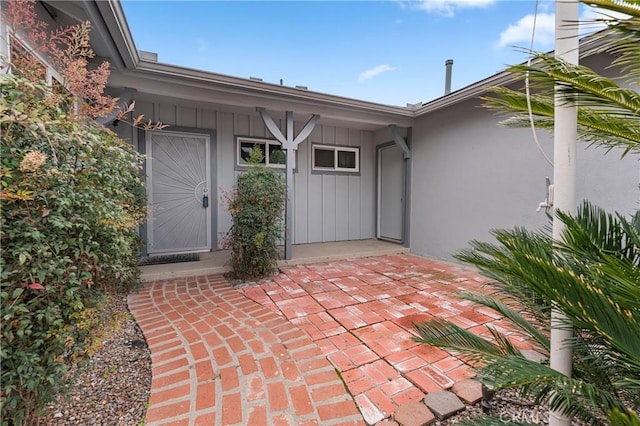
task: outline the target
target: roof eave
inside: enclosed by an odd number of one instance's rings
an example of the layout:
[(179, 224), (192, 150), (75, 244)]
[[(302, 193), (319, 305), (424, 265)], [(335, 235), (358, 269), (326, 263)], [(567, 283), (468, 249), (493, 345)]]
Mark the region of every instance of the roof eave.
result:
[(109, 0), (92, 0), (84, 2), (87, 6), (87, 13), (94, 25), (98, 25), (103, 37), (107, 36), (112, 43), (114, 56), (112, 58), (115, 62), (115, 66), (119, 69), (135, 69), (138, 65), (140, 61), (140, 57), (127, 22), (124, 12), (119, 1)]
[[(487, 93), (492, 87), (503, 86), (516, 82), (520, 77), (517, 75), (507, 71), (503, 71), (487, 78), (450, 93), (446, 95), (423, 104), (422, 106), (415, 110), (415, 117), (447, 107), (481, 95)], [(602, 52), (602, 47), (607, 44), (610, 33), (607, 29), (583, 38), (580, 42), (580, 59)], [(554, 53), (551, 50), (549, 54)]]
[(391, 114), (411, 118), (414, 112), (404, 107), (386, 105), (365, 101), (297, 88), (225, 75), (162, 63), (141, 60), (135, 71), (142, 74), (161, 76), (187, 82), (206, 83), (211, 86), (236, 92), (250, 91), (258, 93), (263, 96), (270, 96), (326, 105), (331, 104), (342, 107), (354, 108), (365, 111)]

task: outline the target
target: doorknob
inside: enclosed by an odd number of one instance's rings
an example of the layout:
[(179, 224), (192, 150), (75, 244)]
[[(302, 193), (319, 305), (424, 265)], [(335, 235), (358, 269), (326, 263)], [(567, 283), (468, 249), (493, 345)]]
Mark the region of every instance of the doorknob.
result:
[(203, 191), (203, 195), (202, 202), (203, 208), (208, 208), (209, 204), (208, 190), (205, 188)]

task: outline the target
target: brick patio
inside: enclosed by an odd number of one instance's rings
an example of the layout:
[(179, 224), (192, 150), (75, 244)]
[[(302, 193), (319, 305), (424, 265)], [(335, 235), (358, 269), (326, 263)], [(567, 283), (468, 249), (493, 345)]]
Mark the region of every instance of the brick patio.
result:
[(483, 278), (473, 271), (456, 265), (404, 254), (282, 268), (281, 273), (268, 282), (235, 290), (220, 275), (157, 281), (146, 285), (141, 291), (129, 296), (129, 307), (145, 335), (152, 354), (152, 388), (146, 420), (146, 425), (356, 425), (373, 424), (392, 415), (399, 406), (422, 399), (428, 393), (447, 389), (473, 374), (466, 365), (445, 351), (412, 342), (412, 322), (436, 317), (449, 319), (462, 327), (484, 334), (488, 324), (510, 335), (517, 347), (529, 348), (521, 337), (508, 331), (503, 321), (493, 312), (456, 298), (460, 290), (482, 291)]
[(482, 292), (486, 279), (473, 270), (455, 264), (432, 260), (408, 254), (401, 254), (311, 265), (304, 265), (281, 268), (281, 273), (267, 283), (242, 289), (246, 296), (282, 315), (305, 331), (340, 372), (364, 417), (367, 423), (372, 424), (393, 414), (397, 406), (414, 401), (420, 401), (427, 393), (450, 389), (455, 383), (474, 376), (469, 367), (446, 351), (413, 342), (412, 322), (436, 318), (445, 318), (464, 328), (487, 336), (487, 324), (510, 336), (516, 346), (525, 349), (530, 347), (519, 335), (509, 332), (506, 323), (494, 312), (455, 297), (461, 291)]

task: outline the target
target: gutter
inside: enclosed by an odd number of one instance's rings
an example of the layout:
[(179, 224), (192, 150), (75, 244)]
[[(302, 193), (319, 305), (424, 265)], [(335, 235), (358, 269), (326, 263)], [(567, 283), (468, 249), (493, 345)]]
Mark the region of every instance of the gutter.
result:
[(332, 95), (271, 83), (252, 80), (172, 65), (149, 61), (141, 60), (133, 72), (155, 77), (164, 77), (171, 80), (181, 80), (185, 82), (190, 82), (204, 84), (209, 88), (236, 93), (249, 92), (254, 95), (276, 98), (286, 98), (300, 102), (307, 102), (345, 108), (353, 108), (370, 112), (398, 115), (404, 118), (414, 118), (414, 112), (404, 107), (392, 106)]

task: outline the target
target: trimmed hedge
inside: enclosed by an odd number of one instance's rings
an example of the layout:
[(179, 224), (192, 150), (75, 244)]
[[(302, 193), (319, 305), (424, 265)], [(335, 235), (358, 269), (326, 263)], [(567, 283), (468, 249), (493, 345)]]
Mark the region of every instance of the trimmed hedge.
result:
[(286, 198), (286, 184), (281, 174), (273, 169), (260, 164), (262, 160), (262, 154), (259, 149), (253, 148), (247, 171), (238, 177), (237, 184), (233, 191), (228, 198), (228, 203), (233, 222), (227, 243), (231, 250), (231, 262), (235, 279), (255, 279), (263, 277), (272, 273), (276, 267), (276, 262), (279, 256), (277, 243), (281, 238), (283, 230), (282, 221), (284, 206)]

